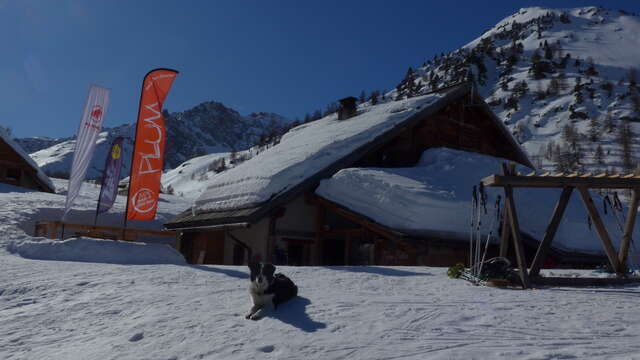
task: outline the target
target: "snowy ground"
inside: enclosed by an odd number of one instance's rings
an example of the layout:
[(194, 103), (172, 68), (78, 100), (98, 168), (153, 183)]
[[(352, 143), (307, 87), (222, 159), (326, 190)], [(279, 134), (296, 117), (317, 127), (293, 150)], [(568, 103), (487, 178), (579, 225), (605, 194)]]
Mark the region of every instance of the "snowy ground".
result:
[[(448, 279), (444, 268), (404, 267), (285, 267), (279, 269), (299, 284), (300, 297), (280, 307), (278, 311), (257, 322), (245, 320), (243, 315), (248, 309), (247, 281), (248, 268), (231, 266), (133, 265), (71, 261), (53, 261), (26, 259), (7, 250), (7, 246), (42, 241), (26, 234), (35, 219), (50, 217), (64, 202), (64, 196), (31, 192), (15, 193), (16, 188), (4, 186), (0, 188), (0, 341), (0, 358), (9, 359), (640, 359), (640, 287), (567, 289), (508, 290), (473, 286), (465, 281)], [(74, 213), (90, 218), (90, 211), (95, 205), (95, 190), (87, 186)], [(165, 197), (160, 208), (162, 218), (190, 206), (178, 197)], [(120, 198), (113, 218), (104, 220), (114, 222), (121, 217), (122, 206)]]

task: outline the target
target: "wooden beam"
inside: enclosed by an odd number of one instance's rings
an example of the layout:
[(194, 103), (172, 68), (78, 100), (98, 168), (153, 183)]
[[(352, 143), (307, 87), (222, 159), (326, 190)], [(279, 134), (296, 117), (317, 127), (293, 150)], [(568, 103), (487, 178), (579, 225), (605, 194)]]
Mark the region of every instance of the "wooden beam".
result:
[(562, 192), (560, 198), (557, 203), (550, 221), (543, 238), (538, 248), (530, 269), (529, 274), (532, 277), (538, 275), (541, 267), (546, 257), (548, 250), (555, 235), (573, 190), (571, 187), (565, 187)]
[(604, 248), (613, 270), (618, 273), (621, 273), (622, 271), (619, 261), (605, 226), (591, 197), (587, 188), (585, 187), (578, 187), (578, 189), (584, 204), (599, 235), (603, 244)]
[(503, 209), (502, 230), (500, 244), (499, 256), (503, 257), (507, 257), (509, 248), (510, 233), (510, 225), (509, 220), (510, 216), (508, 213), (508, 208), (505, 201), (505, 204)]
[[(124, 229), (123, 228), (106, 226), (99, 226), (65, 223), (65, 233), (70, 233), (74, 230), (99, 231), (104, 231), (118, 233), (122, 233)], [(126, 232), (140, 235), (149, 235), (176, 238), (177, 232), (168, 230), (164, 231), (149, 230), (128, 228), (127, 227)], [(42, 221), (38, 223), (51, 229), (53, 238), (57, 237), (58, 228), (63, 224), (58, 221), (46, 222)]]
[[(508, 254), (509, 249), (510, 231), (510, 222), (509, 224), (510, 215), (508, 214), (509, 210), (506, 201), (506, 196), (503, 210), (502, 229), (500, 245), (499, 255), (506, 258)], [(511, 172), (511, 170), (506, 164), (502, 163), (501, 166), (503, 175), (509, 175)]]
[(493, 174), (482, 179), (482, 183), (488, 187), (504, 186), (508, 185), (514, 187), (550, 188), (565, 187), (607, 188), (610, 189), (619, 189), (640, 188), (640, 178), (604, 177), (578, 177), (556, 176), (526, 176)]
[(328, 209), (336, 214), (341, 216), (371, 231), (387, 239), (395, 240), (399, 240), (399, 236), (364, 218), (343, 208), (332, 202), (323, 198), (318, 197), (317, 201), (324, 207)]
[(528, 276), (523, 244), (521, 237), (515, 203), (513, 199), (513, 189), (509, 186), (505, 186), (505, 199), (508, 209), (508, 215), (510, 219), (509, 221), (511, 229), (511, 233), (519, 269), (520, 276), (523, 288), (529, 288), (530, 284)]
[(322, 254), (324, 245), (323, 240), (325, 232), (324, 230), (325, 220), (324, 208), (319, 201), (315, 201), (316, 214), (315, 219), (316, 240), (315, 249), (315, 254), (312, 265), (322, 265)]
[(577, 287), (586, 286), (608, 286), (619, 285), (640, 284), (640, 279), (636, 278), (594, 278), (550, 277), (531, 277), (531, 282), (537, 285), (556, 286), (573, 286)]
[(623, 236), (618, 255), (618, 260), (623, 271), (626, 269), (626, 265), (628, 254), (630, 242), (632, 241), (632, 236), (637, 214), (638, 206), (640, 202), (640, 191), (637, 189), (633, 189), (633, 198), (630, 205), (627, 216)]

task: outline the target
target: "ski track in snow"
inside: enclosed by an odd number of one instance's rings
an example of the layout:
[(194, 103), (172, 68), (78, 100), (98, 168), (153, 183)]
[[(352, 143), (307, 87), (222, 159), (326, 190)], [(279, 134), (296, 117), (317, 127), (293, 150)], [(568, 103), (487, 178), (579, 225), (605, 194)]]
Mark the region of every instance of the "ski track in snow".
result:
[[(34, 221), (52, 216), (64, 203), (64, 195), (12, 191), (17, 189), (4, 187), (0, 194), (0, 359), (601, 359), (640, 359), (640, 289), (636, 287), (536, 289), (526, 291), (476, 287), (464, 281), (448, 279), (444, 268), (408, 267), (280, 267), (300, 288), (300, 296), (256, 322), (243, 319), (250, 306), (247, 290), (248, 268), (238, 266), (142, 265), (31, 260), (22, 258), (6, 250), (8, 243), (39, 240), (28, 235)], [(98, 188), (85, 185), (72, 214), (90, 221)], [(169, 217), (190, 205), (178, 197), (163, 197), (160, 217)], [(124, 208), (120, 197), (111, 216), (102, 221), (118, 223)]]

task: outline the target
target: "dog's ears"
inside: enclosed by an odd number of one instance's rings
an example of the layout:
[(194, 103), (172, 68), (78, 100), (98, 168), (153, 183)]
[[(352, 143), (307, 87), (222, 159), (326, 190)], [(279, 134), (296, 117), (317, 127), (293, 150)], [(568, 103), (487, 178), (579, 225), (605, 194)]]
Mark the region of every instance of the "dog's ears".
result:
[(263, 274), (270, 275), (271, 277), (274, 273), (276, 268), (275, 267), (273, 264), (268, 263), (263, 265)]
[(251, 262), (248, 264), (248, 268), (249, 266), (251, 272), (257, 272), (259, 268), (259, 263), (255, 262)]

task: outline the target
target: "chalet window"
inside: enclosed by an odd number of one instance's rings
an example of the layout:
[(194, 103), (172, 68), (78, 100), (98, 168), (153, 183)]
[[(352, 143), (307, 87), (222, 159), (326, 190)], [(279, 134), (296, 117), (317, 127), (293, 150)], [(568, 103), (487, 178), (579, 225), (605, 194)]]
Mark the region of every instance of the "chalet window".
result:
[(6, 172), (6, 178), (12, 180), (16, 180), (16, 181), (20, 179), (21, 172), (20, 169), (16, 168), (8, 168)]
[(314, 242), (313, 240), (305, 239), (301, 239), (283, 238), (282, 240), (287, 244), (286, 251), (286, 259), (287, 265), (300, 266), (305, 265), (309, 265), (311, 260), (311, 246)]

